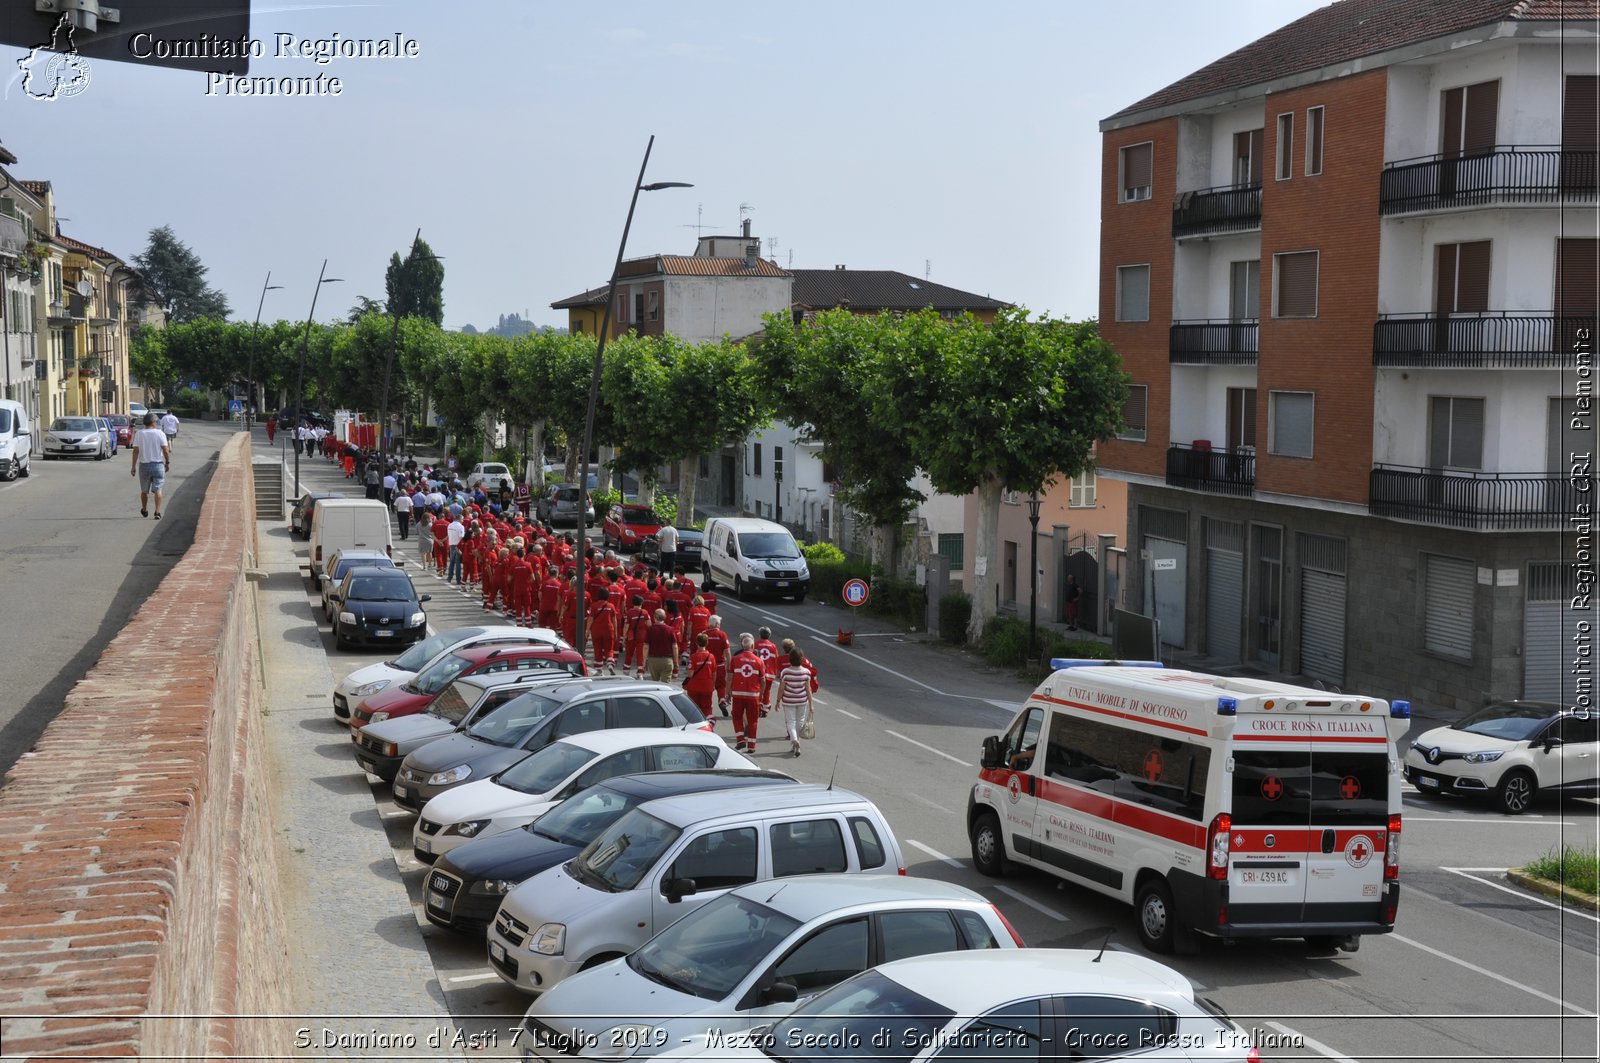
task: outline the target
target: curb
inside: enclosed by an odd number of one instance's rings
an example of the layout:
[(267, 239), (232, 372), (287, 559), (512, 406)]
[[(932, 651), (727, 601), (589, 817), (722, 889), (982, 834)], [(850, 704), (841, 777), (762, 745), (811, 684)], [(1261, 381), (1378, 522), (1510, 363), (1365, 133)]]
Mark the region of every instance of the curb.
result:
[(1596, 911), (1600, 911), (1600, 897), (1589, 893), (1529, 874), (1523, 869), (1508, 869), (1505, 876), (1512, 882), (1532, 891), (1551, 898), (1564, 901), (1574, 906)]

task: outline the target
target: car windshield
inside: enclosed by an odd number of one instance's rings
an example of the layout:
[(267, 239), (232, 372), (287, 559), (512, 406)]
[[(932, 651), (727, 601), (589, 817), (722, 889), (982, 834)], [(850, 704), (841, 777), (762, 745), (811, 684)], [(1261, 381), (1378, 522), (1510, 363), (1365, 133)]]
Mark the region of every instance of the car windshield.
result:
[(0, 408), (0, 433), (10, 432), (12, 428), (12, 410)]
[(131, 424), (129, 417), (120, 415), (114, 415), (108, 419), (117, 427), (125, 427)]
[(82, 417), (55, 418), (51, 426), (51, 431), (71, 431), (76, 432), (97, 430), (97, 424), (93, 419)]
[(595, 755), (592, 751), (564, 742), (555, 742), (503, 772), (495, 780), (500, 786), (531, 795), (540, 795), (549, 793), (591, 761)]
[(785, 533), (769, 532), (740, 534), (738, 538), (739, 551), (746, 557), (791, 559), (800, 557), (793, 537)]
[(1555, 715), (1548, 707), (1502, 703), (1490, 705), (1478, 710), (1452, 725), (1452, 729), (1468, 733), (1510, 741), (1527, 741)]
[(800, 926), (799, 921), (745, 897), (724, 895), (666, 928), (626, 958), (627, 965), (642, 976), (685, 993), (711, 1000), (722, 1000)]
[[(761, 1051), (776, 1060), (861, 1059), (865, 1046), (871, 1045), (872, 1063), (905, 1063), (933, 1043), (934, 1036), (954, 1017), (954, 1012), (874, 971), (866, 971), (818, 995), (772, 1027), (769, 1036), (762, 1039)], [(881, 1033), (885, 1030), (893, 1030), (886, 1045)], [(1035, 1048), (1019, 1055), (1036, 1056)]]
[(509, 475), (509, 470), (505, 465), (495, 464), (487, 464), (482, 466), (482, 472), (486, 475)]
[(391, 667), (406, 671), (417, 672), (452, 645), (475, 636), (476, 632), (464, 632), (457, 629), (452, 631), (437, 634), (415, 644), (391, 663)]
[(342, 557), (336, 563), (333, 578), (336, 584), (352, 568), (359, 566), (382, 568), (395, 568), (392, 560), (382, 557)]
[(646, 509), (624, 508), (622, 512), (622, 521), (628, 525), (651, 526), (659, 526), (661, 522), (659, 518), (653, 511)]
[(395, 578), (376, 576), (359, 577), (351, 580), (348, 592), (345, 596), (346, 601), (360, 600), (375, 601), (413, 601), (415, 597), (413, 589), (409, 579), (402, 575)]
[(569, 865), (579, 881), (614, 892), (634, 889), (665, 851), (671, 847), (681, 833), (681, 829), (635, 808), (615, 822), (586, 847)]
[(549, 716), (558, 703), (531, 692), (507, 702), (500, 710), (474, 721), (464, 733), (468, 736), (495, 745), (510, 748), (518, 746), (541, 723)]
[(575, 503), (578, 501), (579, 493), (578, 489), (574, 488), (563, 488), (556, 492), (555, 497), (557, 501)]
[(586, 845), (639, 802), (604, 785), (599, 785), (587, 789), (567, 799), (525, 827), (530, 832), (560, 843), (570, 845)]
[(452, 653), (439, 660), (416, 677), (410, 685), (415, 692), (426, 694), (437, 694), (473, 665), (473, 661), (458, 654)]

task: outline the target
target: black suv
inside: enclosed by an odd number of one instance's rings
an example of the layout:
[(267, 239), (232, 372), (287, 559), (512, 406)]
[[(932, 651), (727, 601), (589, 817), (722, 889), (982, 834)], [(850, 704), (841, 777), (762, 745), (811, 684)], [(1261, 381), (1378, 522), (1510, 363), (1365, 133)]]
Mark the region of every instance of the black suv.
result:
[(348, 570), (337, 590), (329, 594), (336, 648), (344, 649), (357, 644), (386, 645), (415, 643), (425, 637), (427, 622), (421, 603), (431, 600), (430, 594), (418, 596), (408, 575), (396, 569), (359, 566)]

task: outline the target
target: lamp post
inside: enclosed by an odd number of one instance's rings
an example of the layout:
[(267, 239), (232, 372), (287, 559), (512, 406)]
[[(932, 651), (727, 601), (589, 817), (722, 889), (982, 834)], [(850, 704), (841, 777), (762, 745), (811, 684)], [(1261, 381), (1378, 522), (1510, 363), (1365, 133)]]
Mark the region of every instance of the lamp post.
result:
[(252, 329), (250, 348), (248, 358), (247, 387), (248, 391), (246, 400), (245, 417), (246, 431), (250, 430), (252, 420), (251, 411), (254, 406), (255, 393), (254, 389), (253, 366), (255, 350), (258, 340), (258, 327), (266, 292), (270, 290), (281, 290), (282, 286), (270, 285), (271, 273), (269, 269), (258, 304), (258, 309)]
[(584, 653), (586, 630), (585, 586), (588, 542), (584, 515), (589, 511), (589, 457), (593, 442), (594, 426), (602, 376), (603, 354), (612, 315), (612, 306), (617, 297), (617, 280), (639, 192), (678, 187), (694, 187), (690, 183), (669, 181), (644, 184), (643, 179), (654, 140), (653, 134), (649, 140), (632, 196), (609, 284), (606, 311), (601, 321), (587, 406), (582, 445), (582, 465), (579, 476), (578, 520), (580, 532), (575, 572), (576, 647), (580, 653)]
[[(317, 297), (323, 284), (341, 282), (342, 278), (325, 278), (327, 260), (325, 259), (320, 271), (307, 321), (298, 368), (296, 396), (296, 437), (298, 442), (299, 423), (304, 417), (304, 371)], [(299, 469), (302, 446), (297, 445), (295, 453), (294, 474), (295, 491), (297, 499), (301, 493), (301, 486), (299, 478)]]
[[(401, 314), (395, 305), (397, 301), (391, 293), (389, 310), (393, 318), (391, 345), (386, 361), (379, 410), (379, 446), (380, 468), (387, 475), (388, 465), (387, 435), (388, 431), (388, 399), (391, 385), (392, 369), (397, 353)], [(415, 257), (420, 241), (420, 226), (415, 235), (411, 251), (404, 262), (411, 262)], [(429, 255), (424, 261), (441, 261), (443, 256)]]
[(1037, 529), (1040, 517), (1041, 500), (1036, 491), (1031, 493), (1027, 501), (1028, 517), (1031, 531), (1030, 540), (1030, 610), (1027, 657), (1031, 660), (1035, 652), (1036, 632), (1037, 546)]

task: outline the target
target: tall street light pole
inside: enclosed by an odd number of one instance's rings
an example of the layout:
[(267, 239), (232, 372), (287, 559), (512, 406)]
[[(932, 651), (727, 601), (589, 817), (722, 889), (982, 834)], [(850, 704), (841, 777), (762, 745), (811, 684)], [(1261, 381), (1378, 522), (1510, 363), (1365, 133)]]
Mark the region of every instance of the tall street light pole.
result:
[[(397, 300), (391, 294), (389, 310), (393, 318), (391, 346), (387, 357), (381, 395), (379, 415), (379, 439), (380, 469), (388, 473), (388, 457), (387, 438), (389, 421), (388, 404), (393, 366), (397, 353), (399, 330), (402, 316), (395, 304)], [(442, 261), (442, 256), (431, 255), (421, 259), (416, 256), (420, 242), (420, 226), (415, 235), (411, 251), (402, 263), (402, 270), (410, 261)]]
[(258, 327), (266, 292), (270, 290), (281, 290), (283, 286), (270, 285), (271, 273), (269, 269), (258, 304), (258, 311), (252, 328), (247, 378), (248, 386), (245, 415), (246, 430), (248, 431), (252, 422), (251, 411), (255, 404), (255, 383), (253, 375), (254, 356), (258, 340)]
[[(306, 325), (298, 368), (296, 400), (296, 423), (295, 428), (297, 441), (299, 424), (304, 418), (304, 371), (317, 297), (323, 284), (341, 282), (342, 278), (325, 278), (327, 260), (325, 259), (319, 275)], [(295, 452), (294, 474), (295, 494), (298, 499), (301, 493), (299, 474), (300, 457), (303, 447), (297, 445)]]
[(1041, 500), (1035, 490), (1027, 500), (1028, 516), (1031, 530), (1030, 541), (1030, 611), (1027, 656), (1031, 661), (1035, 653), (1036, 633), (1037, 548), (1038, 539), (1037, 530), (1040, 517)]
[(669, 181), (644, 184), (643, 180), (654, 140), (653, 134), (649, 140), (632, 196), (609, 284), (606, 311), (601, 322), (588, 400), (582, 444), (582, 465), (579, 478), (578, 523), (580, 531), (576, 565), (575, 594), (576, 620), (576, 649), (585, 654), (586, 625), (585, 587), (588, 543), (585, 519), (589, 503), (589, 456), (592, 448), (596, 413), (602, 376), (603, 354), (613, 313), (613, 305), (618, 297), (617, 283), (627, 239), (638, 198), (639, 192), (681, 187), (694, 187), (691, 183)]

